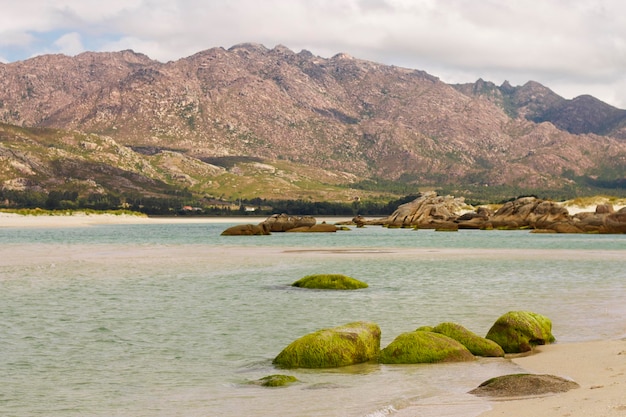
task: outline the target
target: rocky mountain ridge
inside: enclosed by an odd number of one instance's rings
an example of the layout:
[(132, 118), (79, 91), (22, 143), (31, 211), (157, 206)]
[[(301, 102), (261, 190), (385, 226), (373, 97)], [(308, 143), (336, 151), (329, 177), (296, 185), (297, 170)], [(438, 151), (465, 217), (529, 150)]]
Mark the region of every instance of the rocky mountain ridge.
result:
[[(536, 122), (564, 103), (556, 94), (535, 83), (520, 87), (500, 86), (451, 86), (424, 72), (360, 60), (341, 53), (325, 59), (305, 51), (296, 53), (282, 46), (270, 49), (258, 44), (239, 44), (229, 49), (213, 48), (179, 60), (162, 64), (134, 51), (107, 53), (87, 52), (76, 56), (47, 55), (0, 66), (0, 122), (30, 128), (51, 128), (98, 137), (98, 141), (110, 140), (137, 159), (180, 158), (193, 162), (162, 171), (161, 181), (199, 193), (215, 195), (215, 183), (225, 184), (222, 175), (242, 176), (253, 182), (260, 171), (282, 171), (275, 166), (285, 164), (324, 173), (310, 175), (323, 183), (349, 186), (363, 180), (397, 182), (429, 187), (457, 184), (461, 187), (506, 185), (526, 189), (556, 189), (571, 185), (579, 178), (602, 179), (611, 183), (622, 180), (626, 171), (626, 142), (621, 139), (619, 116), (605, 118), (613, 123), (584, 134), (572, 134), (555, 122)], [(37, 164), (28, 162), (27, 138), (7, 146), (6, 138), (0, 138), (4, 158), (37, 171)], [(28, 170), (5, 170), (3, 185), (36, 182)], [(118, 166), (131, 177), (157, 178), (148, 165)], [(218, 190), (228, 198), (267, 192), (267, 187), (257, 186), (244, 191), (238, 183), (233, 190)], [(58, 184), (67, 180), (69, 173), (59, 170), (48, 175), (59, 175)], [(65, 155), (52, 152), (47, 157), (62, 161)], [(116, 161), (102, 157), (99, 162), (115, 165)], [(72, 163), (80, 164), (80, 158), (66, 155)], [(22, 160), (15, 162), (15, 152), (21, 152)], [(597, 134), (604, 129), (615, 136)], [(98, 153), (98, 145), (89, 150)]]
[(537, 123), (550, 122), (558, 128), (574, 134), (584, 134), (589, 133), (626, 139), (626, 110), (616, 108), (589, 95), (582, 95), (569, 100), (560, 96), (541, 84), (531, 81), (521, 86), (513, 87), (506, 81), (500, 86), (480, 79), (474, 83), (453, 85), (453, 87), (467, 95), (484, 97), (500, 106), (510, 115), (514, 117), (520, 116)]

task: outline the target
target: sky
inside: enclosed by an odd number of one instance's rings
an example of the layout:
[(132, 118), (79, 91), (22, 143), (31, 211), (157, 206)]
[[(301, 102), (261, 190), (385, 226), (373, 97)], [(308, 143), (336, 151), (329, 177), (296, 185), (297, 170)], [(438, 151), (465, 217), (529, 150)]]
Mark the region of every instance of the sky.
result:
[(587, 93), (615, 106), (626, 109), (626, 1), (622, 0), (106, 0), (0, 0), (0, 62), (7, 63), (28, 59), (41, 54), (61, 53), (72, 56), (85, 51), (116, 51), (131, 49), (162, 62), (176, 60), (213, 47), (228, 47), (245, 42), (260, 43), (269, 48), (282, 44), (295, 52), (305, 49), (320, 57), (329, 58), (338, 53), (346, 53), (356, 58), (425, 71), (448, 83), (474, 82), (480, 78), (500, 85), (507, 79), (513, 86), (536, 80), (568, 100)]

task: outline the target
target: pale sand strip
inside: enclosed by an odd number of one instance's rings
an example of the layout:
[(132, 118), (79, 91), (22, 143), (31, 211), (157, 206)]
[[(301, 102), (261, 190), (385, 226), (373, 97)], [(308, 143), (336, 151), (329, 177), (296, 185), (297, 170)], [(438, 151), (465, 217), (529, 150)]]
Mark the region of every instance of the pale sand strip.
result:
[(529, 356), (513, 359), (514, 362), (530, 373), (555, 375), (575, 380), (581, 387), (564, 393), (533, 398), (492, 402), (493, 409), (480, 415), (483, 417), (505, 416), (510, 417), (546, 416), (555, 417), (626, 417), (626, 339), (613, 341), (600, 341), (564, 344), (556, 344), (538, 347), (535, 353)]
[[(83, 212), (75, 212), (69, 215), (21, 215), (13, 213), (8, 213), (0, 212), (0, 228), (6, 228), (11, 227), (18, 228), (39, 227), (43, 228), (66, 227), (77, 227), (107, 224), (160, 224), (183, 223), (242, 223), (257, 224), (265, 220), (269, 216), (235, 216), (213, 217), (184, 216), (166, 217), (150, 217), (141, 215), (115, 214), (87, 214)], [(324, 221), (331, 223), (350, 220), (350, 217), (317, 217), (318, 223)]]
[(38, 228), (73, 227), (78, 227), (108, 224), (157, 224), (182, 223), (258, 223), (266, 218), (256, 217), (170, 217), (152, 217), (122, 214), (118, 215), (112, 214), (86, 214), (81, 212), (77, 212), (70, 215), (22, 215), (11, 213), (0, 213), (0, 228), (26, 228), (33, 227)]

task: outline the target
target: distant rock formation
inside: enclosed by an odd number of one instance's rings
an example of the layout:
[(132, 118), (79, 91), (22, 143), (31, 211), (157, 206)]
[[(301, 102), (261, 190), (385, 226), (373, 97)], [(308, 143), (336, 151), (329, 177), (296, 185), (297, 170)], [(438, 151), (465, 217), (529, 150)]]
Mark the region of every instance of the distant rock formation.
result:
[(587, 212), (570, 215), (567, 209), (558, 203), (534, 197), (523, 197), (507, 202), (494, 212), (486, 207), (473, 208), (465, 203), (463, 198), (448, 196), (442, 197), (433, 192), (426, 192), (413, 201), (399, 206), (390, 216), (380, 219), (368, 220), (361, 216), (354, 217), (351, 223), (361, 227), (367, 225), (380, 225), (388, 227), (410, 227), (452, 231), (462, 229), (499, 229), (510, 230), (529, 229), (535, 232), (566, 233), (590, 233), (621, 234), (626, 233), (626, 207), (616, 212), (611, 204), (599, 204), (594, 212)]
[(223, 231), (220, 235), (227, 236), (239, 236), (262, 235), (269, 235), (270, 233), (268, 227), (264, 225), (259, 225), (245, 224), (243, 225), (238, 225), (230, 227)]
[(261, 223), (262, 224), (267, 226), (270, 232), (285, 232), (297, 228), (310, 228), (316, 225), (317, 222), (315, 218), (311, 216), (290, 216), (286, 214), (274, 214)]
[(524, 197), (506, 203), (499, 209), (489, 219), (494, 228), (507, 229), (534, 228), (532, 229), (548, 229), (556, 223), (570, 222), (571, 218), (567, 209), (553, 202), (533, 197)]
[(330, 233), (335, 232), (342, 229), (332, 224), (327, 224), (324, 222), (317, 224), (317, 220), (311, 216), (290, 216), (286, 214), (274, 214), (262, 222), (257, 225), (250, 224), (238, 225), (230, 227), (223, 231), (222, 235), (226, 236), (257, 235), (268, 235), (274, 232), (307, 232), (311, 233), (315, 232)]
[(358, 225), (381, 225), (389, 227), (403, 227), (436, 228), (449, 222), (456, 220), (463, 211), (471, 207), (467, 205), (462, 197), (458, 198), (450, 196), (440, 196), (435, 192), (425, 192), (413, 201), (401, 205), (389, 216), (385, 218), (376, 220), (367, 220), (359, 216), (354, 218), (353, 222)]

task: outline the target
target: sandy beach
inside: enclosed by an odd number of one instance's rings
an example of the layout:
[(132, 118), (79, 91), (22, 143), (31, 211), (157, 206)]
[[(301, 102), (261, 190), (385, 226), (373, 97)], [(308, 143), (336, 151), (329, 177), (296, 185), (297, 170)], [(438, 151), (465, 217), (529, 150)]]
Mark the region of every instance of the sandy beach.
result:
[(541, 397), (496, 401), (492, 403), (493, 409), (480, 415), (483, 417), (505, 416), (510, 417), (527, 416), (576, 417), (620, 417), (626, 415), (626, 339), (618, 340), (557, 344), (537, 347), (532, 355), (513, 359), (513, 361), (529, 373), (554, 375), (573, 380), (581, 387), (564, 393), (547, 395)]

